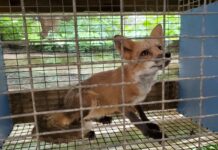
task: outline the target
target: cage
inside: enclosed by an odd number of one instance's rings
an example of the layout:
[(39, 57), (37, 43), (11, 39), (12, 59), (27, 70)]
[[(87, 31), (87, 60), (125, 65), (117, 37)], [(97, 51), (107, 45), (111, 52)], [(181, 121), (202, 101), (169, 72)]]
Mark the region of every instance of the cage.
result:
[[(217, 63), (218, 13), (218, 1), (214, 0), (112, 0), (105, 1), (101, 0), (6, 0), (0, 2), (0, 33), (1, 37), (0, 54), (0, 148), (5, 149), (134, 149), (176, 149), (218, 149), (217, 94)], [(140, 121), (133, 123), (123, 115), (127, 106), (124, 102), (118, 105), (122, 108), (122, 114), (111, 114), (113, 121), (109, 124), (102, 124), (94, 121), (96, 138), (91, 140), (87, 138), (77, 139), (68, 139), (63, 142), (57, 138), (57, 142), (39, 140), (40, 136), (56, 134), (60, 137), (73, 132), (70, 130), (60, 130), (56, 132), (39, 132), (38, 127), (39, 121), (38, 116), (61, 112), (68, 113), (76, 110), (72, 109), (64, 109), (64, 98), (70, 88), (76, 87), (80, 96), (80, 103), (83, 102), (82, 89), (88, 87), (82, 86), (82, 82), (97, 73), (115, 69), (119, 67), (123, 68), (128, 61), (123, 59), (115, 48), (113, 42), (115, 35), (122, 35), (134, 40), (148, 39), (151, 31), (158, 24), (162, 24), (163, 29), (164, 49), (163, 53), (171, 52), (172, 57), (169, 66), (158, 71), (157, 82), (152, 87), (145, 100), (140, 103), (149, 121)], [(144, 124), (154, 122), (158, 124), (162, 132), (162, 139), (154, 139), (143, 135), (141, 131), (136, 128), (134, 124)], [(122, 80), (120, 84), (122, 89), (120, 94), (123, 100), (125, 96), (123, 89), (125, 85), (125, 74), (121, 70)], [(90, 87), (107, 86), (114, 88), (113, 84), (105, 85), (90, 85)], [(82, 119), (83, 113), (83, 104), (78, 109)], [(84, 132), (82, 121), (79, 131)], [(103, 108), (115, 106), (111, 104)], [(136, 106), (131, 102), (130, 106)], [(36, 132), (32, 132), (35, 126)]]

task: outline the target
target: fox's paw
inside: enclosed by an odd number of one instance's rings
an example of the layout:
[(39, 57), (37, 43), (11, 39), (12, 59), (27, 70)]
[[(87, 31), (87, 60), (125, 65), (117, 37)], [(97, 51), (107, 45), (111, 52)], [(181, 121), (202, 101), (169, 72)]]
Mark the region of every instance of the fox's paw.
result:
[[(162, 132), (157, 130), (150, 130), (148, 136), (155, 139), (162, 139)], [(169, 137), (165, 134), (164, 133), (164, 138), (168, 138)]]
[(160, 131), (160, 129), (158, 125), (154, 123), (146, 123), (149, 129), (156, 130)]
[(110, 124), (112, 121), (112, 117), (105, 116), (101, 118), (97, 121), (104, 124)]

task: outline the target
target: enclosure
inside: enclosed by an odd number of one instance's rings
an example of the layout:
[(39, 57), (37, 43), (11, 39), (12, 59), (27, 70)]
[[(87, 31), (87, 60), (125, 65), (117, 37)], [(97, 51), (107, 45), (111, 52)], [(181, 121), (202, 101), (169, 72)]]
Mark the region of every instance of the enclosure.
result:
[[(218, 71), (217, 66), (218, 50), (218, 1), (213, 0), (97, 0), (5, 0), (0, 2), (0, 122), (0, 148), (5, 149), (105, 149), (147, 149), (151, 150), (162, 149), (203, 149), (218, 149)], [(148, 39), (152, 30), (157, 24), (161, 24), (163, 28), (164, 48), (164, 53), (171, 52), (170, 64), (158, 72), (157, 83), (153, 85), (152, 89), (144, 101), (140, 103), (151, 122), (157, 123), (160, 127), (163, 134), (160, 140), (155, 139), (145, 136), (122, 114), (112, 115), (113, 119), (111, 124), (103, 124), (95, 122), (95, 129), (96, 139), (91, 140), (86, 138), (56, 143), (40, 141), (38, 136), (54, 134), (47, 132), (39, 132), (37, 128), (38, 116), (59, 112), (71, 112), (76, 110), (70, 109), (63, 109), (65, 95), (72, 86), (78, 89), (80, 95), (83, 88), (82, 82), (98, 72), (113, 70), (119, 67), (123, 68), (128, 61), (123, 59), (115, 48), (113, 40), (115, 35), (122, 35), (133, 40)], [(118, 84), (122, 86), (129, 84), (124, 82), (125, 75), (122, 71), (122, 82)], [(107, 85), (89, 85), (94, 87), (99, 86), (109, 86), (113, 89), (113, 84)], [(119, 107), (125, 111), (126, 104), (122, 103)], [(58, 133), (68, 133), (72, 131), (62, 130)], [(137, 124), (149, 123), (142, 121)], [(82, 104), (79, 111), (83, 111)], [(104, 107), (116, 107), (112, 105)], [(36, 131), (32, 133), (34, 126)]]

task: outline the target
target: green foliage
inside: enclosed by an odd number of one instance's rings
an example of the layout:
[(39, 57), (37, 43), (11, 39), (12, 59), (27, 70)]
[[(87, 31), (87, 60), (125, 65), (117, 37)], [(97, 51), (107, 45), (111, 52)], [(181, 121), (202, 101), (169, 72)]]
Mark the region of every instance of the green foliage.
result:
[(40, 38), (41, 26), (41, 25), (39, 21), (37, 21), (32, 18), (28, 18), (26, 19), (27, 29), (28, 37), (29, 41), (33, 41), (40, 40), (41, 36)]
[[(163, 24), (165, 21), (165, 36), (177, 36), (179, 35), (180, 27), (180, 19), (179, 15), (167, 15), (164, 20), (164, 16), (160, 15), (150, 15), (144, 16), (144, 15), (142, 16), (126, 16), (124, 20), (125, 22), (124, 29), (127, 36), (131, 36), (136, 37), (134, 36), (140, 37), (149, 36), (151, 30), (158, 24)], [(171, 39), (175, 39), (175, 38), (169, 38)]]
[(0, 20), (0, 31), (2, 40), (23, 40), (24, 38), (23, 20), (21, 17), (15, 18), (5, 17), (1, 17)]
[[(121, 33), (121, 20), (120, 16), (78, 16), (77, 21), (78, 39), (96, 39), (91, 41), (85, 40), (79, 42), (79, 49), (86, 52), (90, 51), (94, 52), (105, 50), (109, 50), (113, 49), (113, 44), (111, 40), (100, 40), (102, 39), (111, 38), (115, 35)], [(75, 23), (72, 17), (67, 21), (63, 20), (59, 22), (58, 26), (54, 30), (49, 32), (48, 35), (45, 39), (41, 40), (40, 34), (42, 30), (41, 26), (39, 21), (32, 18), (26, 18), (26, 22), (28, 35), (28, 39), (30, 43), (34, 43), (34, 41), (43, 41), (39, 44), (31, 44), (31, 49), (41, 51), (58, 51), (62, 52), (67, 51), (72, 51), (72, 52), (76, 50), (75, 45)], [(134, 38), (135, 37), (142, 37), (149, 36), (151, 30), (158, 24), (163, 24), (165, 21), (165, 36), (174, 36), (179, 35), (180, 21), (180, 17), (177, 15), (166, 15), (165, 19), (162, 15), (139, 15), (135, 16), (133, 15), (131, 16), (124, 16), (123, 21), (123, 32), (125, 36)], [(24, 28), (23, 21), (22, 17), (17, 17), (13, 18), (9, 17), (0, 17), (0, 25), (2, 40), (24, 40)], [(174, 40), (179, 38), (173, 38), (171, 37), (167, 40)], [(55, 42), (52, 40), (56, 40)]]
[[(3, 41), (4, 40), (13, 40), (17, 41), (20, 40), (24, 40), (25, 37), (24, 32), (25, 31), (24, 26), (25, 26), (23, 21), (22, 17), (14, 17), (16, 18), (8, 17), (1, 17), (0, 20), (0, 33)], [(32, 18), (27, 18), (26, 21), (27, 30), (28, 34), (28, 37), (30, 41), (39, 40), (40, 38), (40, 37), (39, 33), (41, 32), (41, 28), (40, 23)]]

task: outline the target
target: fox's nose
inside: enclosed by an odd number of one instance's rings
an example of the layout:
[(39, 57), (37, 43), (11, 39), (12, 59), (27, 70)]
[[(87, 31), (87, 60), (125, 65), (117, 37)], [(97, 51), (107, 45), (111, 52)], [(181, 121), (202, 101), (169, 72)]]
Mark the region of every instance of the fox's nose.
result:
[[(166, 52), (165, 54), (165, 58), (170, 58), (171, 57), (171, 53), (170, 52)], [(156, 57), (159, 58), (163, 58), (163, 54), (160, 54)]]
[(171, 53), (170, 52), (166, 52), (168, 53), (165, 53), (165, 58), (170, 58), (171, 57)]

